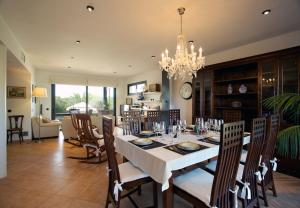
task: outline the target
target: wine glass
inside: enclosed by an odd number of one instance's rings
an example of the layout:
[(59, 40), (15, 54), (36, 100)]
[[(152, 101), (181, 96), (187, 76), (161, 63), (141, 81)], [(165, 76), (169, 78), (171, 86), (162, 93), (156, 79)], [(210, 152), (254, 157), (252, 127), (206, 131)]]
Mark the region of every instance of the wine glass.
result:
[(173, 143), (174, 145), (174, 137), (176, 134), (176, 126), (170, 125), (168, 128), (168, 136), (170, 137), (172, 145)]
[(184, 133), (185, 133), (187, 125), (186, 119), (185, 121), (184, 119), (181, 123), (181, 129), (183, 132)]
[(161, 123), (160, 121), (160, 125), (159, 132), (161, 134), (161, 138), (163, 138), (163, 136), (164, 136), (166, 132), (165, 123), (163, 120)]

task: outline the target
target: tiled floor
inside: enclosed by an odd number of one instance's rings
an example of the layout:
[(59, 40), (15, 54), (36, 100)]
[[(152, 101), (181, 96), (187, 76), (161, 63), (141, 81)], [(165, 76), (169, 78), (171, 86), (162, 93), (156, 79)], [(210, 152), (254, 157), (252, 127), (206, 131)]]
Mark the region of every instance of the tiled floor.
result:
[[(16, 143), (8, 145), (8, 177), (0, 180), (0, 208), (17, 207), (23, 208), (44, 207), (66, 208), (70, 207), (75, 208), (104, 207), (107, 189), (106, 163), (95, 165), (80, 163), (76, 160), (67, 158), (67, 156), (83, 156), (84, 154), (81, 148), (74, 147), (63, 142), (62, 139), (48, 139), (39, 144), (27, 141), (21, 145)], [(270, 207), (289, 207), (293, 208), (300, 207), (300, 179), (295, 178), (276, 173), (276, 183), (279, 197), (275, 198), (270, 195)], [(146, 197), (151, 194), (151, 186), (147, 186), (143, 188), (143, 197), (135, 197), (139, 205), (151, 205), (151, 197)], [(175, 207), (191, 207), (176, 197), (175, 202)], [(122, 207), (130, 208), (132, 206), (127, 199), (122, 201)]]

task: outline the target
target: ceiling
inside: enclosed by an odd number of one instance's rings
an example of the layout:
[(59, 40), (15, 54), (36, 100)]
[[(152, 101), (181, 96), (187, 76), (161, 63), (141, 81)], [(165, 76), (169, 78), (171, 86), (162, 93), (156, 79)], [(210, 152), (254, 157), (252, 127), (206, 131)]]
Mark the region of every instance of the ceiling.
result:
[[(216, 0), (212, 1), (184, 0), (81, 0), (0, 0), (0, 12), (27, 53), (34, 67), (39, 70), (58, 70), (100, 75), (129, 76), (140, 73), (145, 70), (159, 70), (157, 63), (161, 53), (167, 46), (172, 55), (176, 45), (176, 36), (179, 32), (179, 17), (176, 10), (183, 5), (186, 9), (183, 21), (183, 31), (188, 40), (194, 40), (196, 47), (202, 46), (204, 50), (204, 55), (210, 54), (288, 32), (300, 29), (300, 0), (294, 0)], [(95, 11), (91, 13), (86, 10), (87, 3), (95, 6)], [(272, 9), (271, 14), (266, 16), (260, 14), (264, 9)], [(156, 60), (151, 59), (152, 54), (157, 56)], [(75, 40), (80, 40), (81, 44), (76, 44)]]

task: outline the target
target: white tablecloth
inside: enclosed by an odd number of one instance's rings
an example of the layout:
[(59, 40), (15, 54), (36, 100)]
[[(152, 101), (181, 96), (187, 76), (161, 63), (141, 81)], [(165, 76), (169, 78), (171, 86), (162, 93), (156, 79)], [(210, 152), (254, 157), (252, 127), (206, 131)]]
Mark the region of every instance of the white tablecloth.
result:
[[(184, 141), (191, 141), (209, 147), (209, 148), (194, 152), (186, 155), (182, 155), (164, 148), (165, 147), (161, 147), (145, 150), (127, 141), (136, 139), (137, 137), (130, 135), (120, 135), (115, 132), (115, 141), (116, 151), (125, 157), (137, 167), (141, 169), (157, 182), (162, 184), (162, 191), (163, 191), (169, 188), (169, 179), (172, 175), (172, 171), (178, 170), (207, 160), (214, 157), (218, 156), (219, 146), (215, 145), (204, 142), (198, 141), (199, 137), (195, 135), (181, 135), (180, 139), (176, 139), (176, 143)], [(162, 139), (155, 136), (153, 139), (159, 142), (171, 145), (171, 138), (165, 137)], [(248, 136), (244, 138), (244, 144), (249, 143), (250, 137)]]

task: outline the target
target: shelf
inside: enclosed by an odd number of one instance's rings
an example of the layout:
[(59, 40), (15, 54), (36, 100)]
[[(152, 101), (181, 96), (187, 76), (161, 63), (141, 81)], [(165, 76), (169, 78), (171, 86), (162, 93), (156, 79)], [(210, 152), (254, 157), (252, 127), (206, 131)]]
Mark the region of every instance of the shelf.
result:
[(161, 94), (161, 92), (156, 92), (158, 91), (154, 92), (146, 92), (142, 93), (145, 95), (156, 94)]
[(241, 96), (256, 95), (258, 94), (255, 92), (249, 92), (247, 93), (240, 93), (226, 94), (215, 94), (215, 96), (219, 96), (222, 97), (220, 96), (224, 97), (222, 96), (226, 97), (230, 97)]
[(151, 103), (149, 102), (155, 103), (159, 102), (159, 103), (162, 101), (158, 100), (151, 100), (153, 101), (149, 100), (138, 100), (134, 102), (143, 103)]
[(226, 80), (219, 80), (213, 82), (215, 83), (229, 83), (242, 81), (246, 81), (257, 80), (257, 77), (245, 77), (243, 78), (234, 79)]
[(219, 106), (214, 108), (219, 109), (223, 109), (238, 110), (255, 110), (258, 108), (254, 107), (238, 107), (224, 106)]

